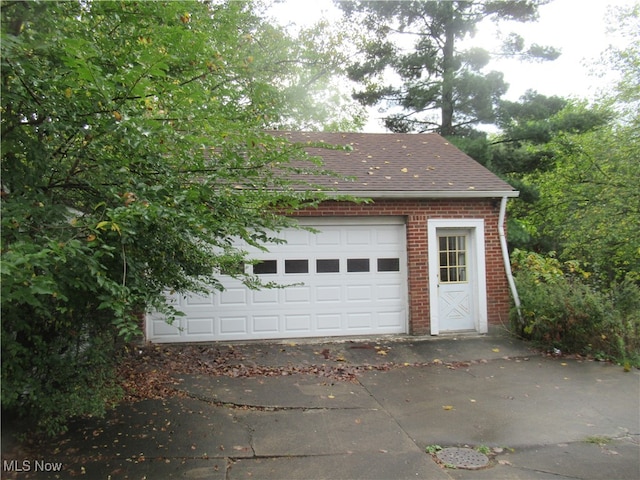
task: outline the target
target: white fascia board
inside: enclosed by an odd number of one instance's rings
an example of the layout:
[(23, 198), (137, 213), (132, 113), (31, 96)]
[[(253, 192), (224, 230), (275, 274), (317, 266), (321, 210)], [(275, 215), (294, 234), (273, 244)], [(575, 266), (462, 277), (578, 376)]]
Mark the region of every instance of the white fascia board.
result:
[(470, 190), (468, 191), (354, 191), (334, 191), (326, 192), (327, 196), (349, 196), (358, 198), (387, 199), (455, 199), (478, 198), (490, 198), (519, 197), (519, 191), (482, 191)]

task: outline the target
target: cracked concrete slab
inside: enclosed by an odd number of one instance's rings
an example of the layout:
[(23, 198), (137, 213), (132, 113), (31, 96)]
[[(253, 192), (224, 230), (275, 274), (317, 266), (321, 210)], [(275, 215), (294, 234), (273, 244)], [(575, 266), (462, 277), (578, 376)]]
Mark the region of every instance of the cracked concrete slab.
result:
[(400, 452), (392, 454), (378, 452), (320, 456), (288, 457), (246, 459), (238, 460), (230, 466), (227, 479), (232, 480), (251, 478), (258, 478), (262, 480), (302, 479), (333, 480), (343, 479), (358, 480), (440, 480), (446, 480), (451, 478), (447, 473), (422, 453), (417, 451), (411, 452)]
[(243, 412), (238, 415), (238, 419), (250, 426), (253, 446), (256, 456), (291, 456), (347, 454), (357, 452), (364, 453), (369, 452), (380, 453), (421, 452), (418, 448), (406, 435), (391, 416), (381, 410), (351, 410), (322, 410), (263, 412)]
[(180, 375), (178, 389), (192, 396), (206, 401), (270, 408), (374, 408), (379, 405), (359, 383), (334, 381), (311, 375), (296, 375), (265, 377), (235, 378), (195, 375)]
[(369, 372), (362, 375), (360, 381), (367, 389), (421, 447), (432, 444), (449, 445), (465, 444), (514, 447), (535, 444), (552, 444), (577, 441), (592, 435), (615, 437), (640, 430), (640, 412), (638, 406), (638, 377), (625, 376), (617, 366), (603, 363), (553, 359), (539, 357), (528, 361), (514, 360), (496, 360), (454, 368), (439, 366), (420, 368), (398, 369), (383, 373)]

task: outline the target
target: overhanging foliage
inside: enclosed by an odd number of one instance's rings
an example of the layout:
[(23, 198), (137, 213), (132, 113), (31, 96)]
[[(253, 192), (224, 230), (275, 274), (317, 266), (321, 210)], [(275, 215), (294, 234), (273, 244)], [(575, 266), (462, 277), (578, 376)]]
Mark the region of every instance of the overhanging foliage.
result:
[[(184, 292), (220, 286), (215, 273), (241, 262), (244, 254), (233, 247), (236, 238), (258, 246), (290, 221), (282, 214), (318, 202), (323, 196), (308, 186), (305, 192), (285, 179), (289, 169), (318, 172), (320, 166), (306, 157), (301, 147), (264, 132), (276, 123), (293, 119), (280, 116), (290, 99), (283, 90), (295, 76), (295, 61), (266, 68), (287, 40), (255, 15), (247, 2), (17, 2), (2, 3), (2, 407), (19, 410), (51, 433), (63, 427), (68, 415), (100, 413), (116, 392), (112, 371), (117, 342), (139, 334), (139, 314), (152, 307), (170, 312), (162, 293), (167, 289)], [(253, 286), (256, 279), (244, 277)]]

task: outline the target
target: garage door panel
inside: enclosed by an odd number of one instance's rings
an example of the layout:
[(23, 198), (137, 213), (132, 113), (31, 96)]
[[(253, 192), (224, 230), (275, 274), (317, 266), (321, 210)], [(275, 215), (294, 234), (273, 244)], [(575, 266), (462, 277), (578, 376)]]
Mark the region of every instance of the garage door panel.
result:
[(237, 334), (241, 334), (245, 335), (248, 333), (247, 328), (247, 316), (219, 316), (218, 320), (220, 327), (220, 332), (222, 335)]
[(320, 303), (337, 303), (342, 302), (342, 294), (343, 288), (340, 286), (334, 285), (336, 286), (319, 286), (315, 288), (316, 294), (316, 301)]
[(326, 229), (318, 233), (315, 237), (315, 244), (322, 247), (331, 246), (339, 246), (341, 243), (341, 231), (335, 228), (333, 229)]
[(385, 301), (392, 301), (394, 302), (401, 301), (403, 296), (403, 289), (401, 284), (396, 283), (392, 284), (380, 284), (376, 286), (376, 296), (378, 300)]
[(373, 326), (373, 314), (370, 312), (360, 312), (356, 313), (347, 313), (347, 330), (354, 330), (371, 329)]
[(401, 232), (396, 229), (381, 229), (376, 231), (376, 244), (384, 246), (397, 245), (399, 246), (404, 244), (404, 239)]
[(252, 317), (253, 325), (252, 331), (258, 333), (278, 333), (280, 329), (279, 315), (257, 315)]
[(155, 336), (161, 339), (166, 338), (171, 339), (180, 337), (179, 320), (175, 320), (174, 324), (170, 324), (166, 322), (164, 318), (157, 317), (149, 320), (151, 323), (152, 330)]
[(208, 317), (196, 318), (190, 317), (186, 323), (186, 335), (213, 335), (214, 317), (212, 316), (206, 316)]
[(404, 310), (398, 310), (400, 311), (380, 312), (378, 314), (378, 326), (385, 328), (392, 328), (401, 326), (404, 319), (405, 314)]
[(347, 302), (372, 302), (372, 289), (371, 285), (363, 284), (365, 285), (351, 285), (347, 286)]
[(199, 306), (201, 305), (210, 306), (214, 304), (214, 298), (213, 293), (204, 295), (200, 294), (191, 294), (186, 297), (183, 303), (190, 306)]
[(342, 330), (342, 314), (338, 313), (328, 313), (324, 314), (316, 314), (317, 325), (317, 329), (322, 332), (329, 330), (338, 331)]
[(219, 293), (219, 302), (221, 306), (241, 305), (245, 305), (247, 302), (247, 293), (248, 293), (246, 288), (231, 288), (226, 290)]
[(178, 321), (184, 328), (168, 325), (158, 316), (149, 315), (147, 321), (148, 339), (158, 342), (269, 339), (321, 336), (358, 335), (385, 333), (404, 333), (407, 329), (407, 288), (405, 227), (403, 223), (375, 222), (373, 218), (367, 218), (358, 223), (358, 219), (351, 219), (343, 224), (305, 223), (316, 229), (318, 233), (290, 229), (279, 233), (278, 237), (286, 239), (288, 244), (271, 244), (268, 253), (243, 244), (253, 259), (264, 262), (248, 267), (248, 271), (257, 273), (264, 282), (274, 282), (288, 287), (274, 289), (250, 290), (239, 281), (230, 277), (223, 277), (224, 291), (208, 295), (193, 295), (183, 298), (176, 295), (168, 295), (168, 300), (185, 313)]
[(285, 302), (289, 304), (293, 303), (298, 304), (310, 304), (311, 296), (310, 287), (301, 286), (299, 287), (290, 287), (285, 289), (284, 292)]
[(347, 230), (347, 238), (346, 245), (351, 246), (360, 246), (367, 245), (367, 246), (371, 244), (371, 239), (373, 232), (369, 229), (357, 230)]
[(288, 230), (284, 233), (283, 237), (286, 241), (288, 247), (293, 248), (297, 246), (305, 246), (307, 247), (311, 245), (311, 237), (312, 233), (308, 231), (304, 230)]
[(312, 324), (311, 323), (311, 315), (285, 315), (285, 330), (288, 332), (307, 332), (311, 331)]
[(275, 289), (265, 289), (261, 290), (255, 290), (251, 291), (252, 300), (253, 304), (268, 304), (277, 305), (279, 302), (279, 290)]

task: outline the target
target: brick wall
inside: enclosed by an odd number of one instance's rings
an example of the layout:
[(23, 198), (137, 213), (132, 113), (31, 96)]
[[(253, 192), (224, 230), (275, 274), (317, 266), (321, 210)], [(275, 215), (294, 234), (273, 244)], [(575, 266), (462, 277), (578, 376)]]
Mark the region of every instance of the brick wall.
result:
[(323, 203), (317, 208), (311, 208), (299, 211), (297, 216), (402, 216), (406, 218), (407, 247), (409, 293), (409, 317), (410, 333), (416, 335), (430, 334), (430, 323), (427, 220), (441, 218), (452, 219), (471, 218), (485, 220), (485, 245), (488, 323), (493, 324), (507, 322), (510, 305), (508, 285), (502, 259), (497, 223), (499, 214), (499, 199), (443, 199), (421, 200), (398, 200), (386, 199), (367, 204), (357, 204), (349, 202), (329, 201)]

